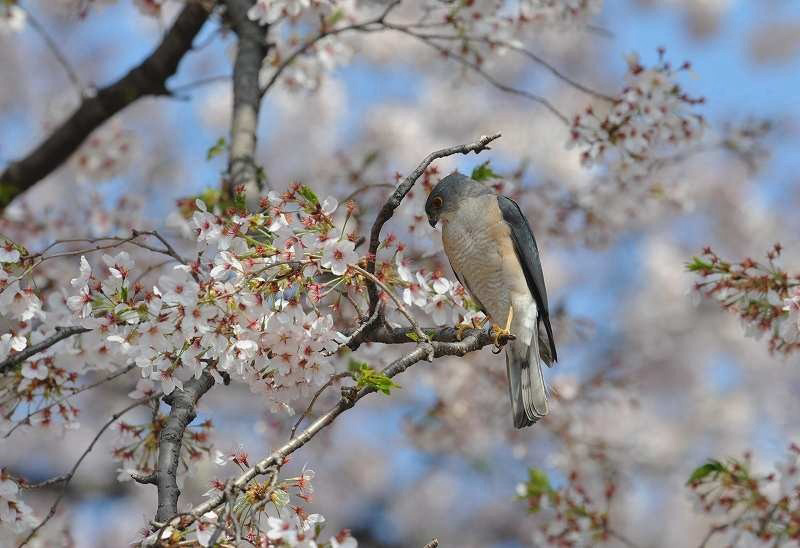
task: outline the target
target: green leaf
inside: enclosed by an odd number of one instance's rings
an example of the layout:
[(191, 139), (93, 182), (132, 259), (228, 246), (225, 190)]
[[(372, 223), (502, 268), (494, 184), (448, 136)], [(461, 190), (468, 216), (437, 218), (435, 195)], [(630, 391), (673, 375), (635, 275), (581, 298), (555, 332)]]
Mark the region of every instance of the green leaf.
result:
[(350, 358), (348, 365), (348, 370), (353, 373), (356, 373), (366, 368), (368, 369), (370, 367), (367, 362), (357, 360)]
[(415, 332), (408, 332), (406, 335), (409, 339), (415, 342), (420, 342), (421, 339), (420, 338)]
[(710, 458), (706, 463), (695, 469), (686, 484), (690, 484), (701, 481), (708, 476), (713, 474), (716, 475), (726, 470), (725, 465), (718, 461)]
[(692, 257), (692, 261), (687, 263), (686, 264), (686, 269), (692, 272), (712, 270), (713, 265), (709, 262), (704, 261), (698, 257)]
[(547, 494), (551, 492), (552, 488), (549, 482), (549, 478), (547, 476), (541, 469), (535, 468), (529, 468), (529, 478), (526, 486), (529, 495), (536, 495)]
[(381, 373), (377, 372), (365, 362), (363, 362), (351, 359), (347, 368), (353, 373), (353, 377), (356, 383), (358, 389), (369, 387), (389, 396), (392, 388), (401, 388), (398, 384), (394, 383), (391, 378)]
[(326, 23), (329, 27), (334, 25), (345, 17), (345, 12), (341, 9), (336, 9), (328, 18)]
[(207, 160), (210, 160), (223, 153), (225, 150), (227, 143), (225, 137), (220, 137), (213, 146), (210, 147), (207, 152)]
[(222, 198), (222, 195), (220, 190), (216, 188), (208, 188), (196, 197), (206, 204), (207, 209), (212, 209), (215, 205), (219, 204)]
[(318, 197), (316, 195), (311, 189), (311, 188), (306, 185), (301, 185), (300, 190), (299, 188), (298, 193), (314, 206), (317, 206), (319, 203)]
[(490, 162), (487, 161), (474, 168), (471, 174), (471, 178), (475, 180), (480, 182), (492, 179), (497, 179), (502, 177), (493, 171), (490, 166)]

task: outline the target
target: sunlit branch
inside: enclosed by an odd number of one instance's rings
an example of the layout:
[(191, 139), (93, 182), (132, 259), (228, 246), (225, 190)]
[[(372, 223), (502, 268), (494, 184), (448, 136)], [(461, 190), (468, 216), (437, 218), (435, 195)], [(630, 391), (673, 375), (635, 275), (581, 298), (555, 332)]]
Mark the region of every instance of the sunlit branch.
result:
[(230, 134), (230, 146), (228, 168), (228, 179), (225, 183), (224, 190), (231, 197), (236, 188), (241, 186), (251, 195), (256, 195), (260, 185), (257, 167), (254, 158), (256, 148), (258, 121), (262, 95), (259, 89), (259, 74), (268, 50), (267, 37), (269, 26), (262, 26), (249, 18), (248, 12), (255, 0), (226, 0), (227, 10), (231, 20), (233, 29), (238, 38), (233, 74), (233, 101)]
[(204, 371), (200, 377), (186, 382), (181, 390), (177, 389), (163, 399), (172, 407), (165, 425), (160, 434), (159, 443), (158, 465), (155, 473), (158, 490), (158, 506), (156, 516), (156, 520), (160, 522), (169, 520), (178, 513), (177, 505), (180, 492), (177, 483), (177, 471), (182, 443), (182, 439), (186, 428), (196, 416), (196, 405), (199, 399), (214, 385), (214, 381), (210, 374)]

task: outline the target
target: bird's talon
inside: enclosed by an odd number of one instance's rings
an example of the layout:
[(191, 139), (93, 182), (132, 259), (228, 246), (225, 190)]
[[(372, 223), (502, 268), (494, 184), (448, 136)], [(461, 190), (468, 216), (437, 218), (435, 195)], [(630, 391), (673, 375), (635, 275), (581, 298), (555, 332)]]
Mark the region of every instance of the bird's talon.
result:
[(463, 334), (464, 330), (471, 328), (470, 324), (468, 324), (461, 322), (463, 323), (459, 323), (455, 326), (456, 336), (458, 341), (461, 341), (463, 338)]
[(515, 337), (508, 328), (502, 328), (495, 324), (494, 324), (490, 331), (495, 348), (499, 351), (495, 353), (498, 353), (507, 342), (511, 340), (515, 339)]

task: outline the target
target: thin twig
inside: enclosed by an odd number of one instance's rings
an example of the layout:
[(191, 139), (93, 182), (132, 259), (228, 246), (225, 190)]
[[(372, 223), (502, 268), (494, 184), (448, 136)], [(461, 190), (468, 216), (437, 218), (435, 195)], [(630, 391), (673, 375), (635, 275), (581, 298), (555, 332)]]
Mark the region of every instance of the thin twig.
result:
[(400, 313), (407, 319), (418, 337), (418, 342), (428, 340), (428, 336), (420, 329), (419, 325), (407, 309), (390, 288), (375, 275), (363, 269), (357, 265), (354, 264), (349, 266), (366, 277), (373, 283), (378, 285), (392, 300)]
[[(177, 261), (183, 264), (187, 264), (187, 261), (182, 256), (178, 254), (169, 242), (157, 231), (141, 231), (133, 230), (132, 233), (133, 237), (140, 235), (149, 235), (154, 237), (160, 241), (165, 246), (165, 250), (154, 249), (153, 251), (171, 256)], [(139, 245), (138, 243), (134, 245)]]
[(20, 3), (18, 7), (26, 13), (27, 19), (30, 23), (32, 28), (41, 36), (49, 50), (64, 70), (68, 78), (72, 83), (76, 89), (80, 97), (86, 97), (86, 88), (77, 73), (59, 47), (55, 40), (51, 37), (49, 33), (33, 14), (30, 10)]
[(482, 43), (492, 47), (501, 47), (519, 53), (544, 68), (556, 77), (576, 89), (601, 100), (612, 103), (617, 102), (615, 98), (584, 85), (573, 79), (535, 53), (523, 47), (505, 41), (484, 37), (472, 37), (464, 35), (421, 33), (414, 32), (412, 25), (399, 25), (384, 23), (387, 28), (412, 34), (421, 40), (438, 40)]
[(70, 327), (56, 327), (56, 333), (34, 345), (29, 346), (21, 351), (12, 355), (2, 362), (0, 362), (0, 374), (4, 374), (27, 359), (51, 347), (61, 341), (74, 335), (90, 331), (90, 329), (76, 326)]
[(41, 482), (33, 484), (23, 483), (20, 484), (20, 488), (25, 489), (38, 489), (47, 487), (61, 483), (67, 481), (70, 477), (68, 473), (63, 475), (57, 476)]
[[(349, 25), (333, 29), (327, 29), (323, 30), (294, 51), (282, 62), (278, 65), (270, 78), (262, 89), (262, 93), (266, 93), (276, 82), (285, 69), (295, 61), (300, 56), (322, 39), (326, 37), (350, 31), (358, 31), (381, 30), (385, 24), (385, 19), (393, 9), (400, 4), (400, 0), (395, 0), (388, 4), (380, 16), (365, 22)], [(376, 25), (378, 29), (373, 29)]]
[(219, 75), (206, 77), (172, 87), (169, 91), (174, 95), (178, 95), (178, 96), (187, 91), (198, 88), (219, 83), (224, 83), (230, 81), (232, 77), (231, 73), (226, 75)]
[(297, 429), (301, 423), (310, 413), (315, 403), (322, 393), (335, 382), (347, 377), (351, 377), (353, 375), (349, 372), (341, 372), (331, 376), (329, 380), (316, 392), (305, 410), (300, 416), (291, 429), (289, 439), (291, 440), (295, 435)]
[(124, 414), (138, 406), (143, 404), (154, 398), (161, 394), (150, 396), (137, 400), (115, 414), (104, 424), (78, 459), (68, 474), (65, 480), (61, 492), (51, 506), (47, 516), (40, 522), (18, 546), (18, 548), (25, 546), (46, 523), (54, 516), (59, 504), (66, 494), (68, 486), (85, 457), (91, 452), (96, 443), (105, 431)]
[(624, 545), (628, 548), (639, 548), (637, 544), (632, 541), (625, 536), (612, 529), (607, 528), (606, 532), (610, 537), (614, 538)]
[(43, 407), (29, 413), (26, 416), (15, 423), (12, 428), (3, 435), (3, 439), (7, 439), (18, 427), (29, 422), (30, 418), (64, 402), (82, 392), (89, 390), (119, 377), (137, 367), (136, 363), (132, 363), (121, 370), (93, 383), (74, 390), (69, 394)]
[(465, 67), (470, 69), (499, 90), (512, 94), (521, 96), (537, 103), (543, 106), (550, 112), (566, 125), (569, 126), (570, 122), (569, 118), (558, 110), (550, 101), (543, 97), (524, 90), (519, 89), (503, 83), (498, 80), (487, 72), (476, 63), (471, 61), (465, 57), (439, 45), (431, 40), (427, 39), (423, 36), (407, 30), (402, 27), (386, 27), (399, 32), (408, 35), (424, 43), (437, 51), (444, 56), (455, 60)]

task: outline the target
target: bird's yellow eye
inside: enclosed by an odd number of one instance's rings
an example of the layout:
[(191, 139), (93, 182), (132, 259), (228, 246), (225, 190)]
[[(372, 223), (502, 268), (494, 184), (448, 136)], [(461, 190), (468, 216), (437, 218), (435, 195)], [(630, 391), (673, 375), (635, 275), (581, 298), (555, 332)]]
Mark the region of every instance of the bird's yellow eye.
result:
[(432, 202), (431, 202), (433, 207), (437, 209), (441, 208), (443, 204), (443, 201), (441, 197), (437, 196), (433, 198)]

